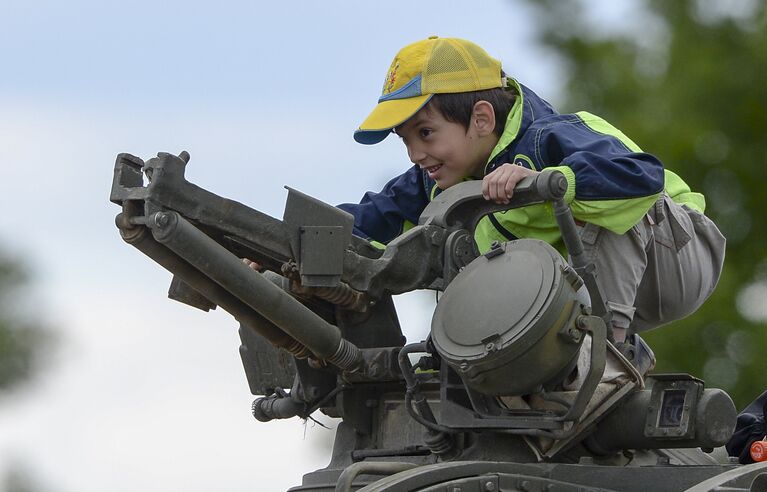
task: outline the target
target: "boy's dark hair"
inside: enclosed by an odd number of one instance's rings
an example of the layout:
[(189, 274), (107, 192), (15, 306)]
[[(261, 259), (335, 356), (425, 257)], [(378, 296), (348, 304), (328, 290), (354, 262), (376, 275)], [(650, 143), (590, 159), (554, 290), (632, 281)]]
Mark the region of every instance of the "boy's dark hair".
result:
[(435, 94), (431, 99), (429, 105), (439, 111), (445, 119), (451, 122), (458, 123), (468, 130), (474, 105), (481, 100), (487, 101), (493, 106), (495, 115), (495, 124), (494, 133), (500, 137), (504, 130), (507, 117), (517, 97), (516, 91), (512, 89), (495, 88), (486, 90), (458, 93), (445, 93)]

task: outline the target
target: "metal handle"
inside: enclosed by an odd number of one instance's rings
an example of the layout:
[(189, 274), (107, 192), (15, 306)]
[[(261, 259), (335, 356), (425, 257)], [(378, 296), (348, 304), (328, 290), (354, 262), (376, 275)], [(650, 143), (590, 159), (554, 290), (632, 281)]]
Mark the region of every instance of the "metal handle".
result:
[(567, 181), (564, 175), (558, 171), (552, 171), (525, 178), (520, 181), (515, 188), (509, 204), (500, 204), (486, 200), (482, 194), (482, 181), (469, 181), (457, 184), (441, 193), (424, 209), (419, 220), (419, 225), (434, 225), (443, 227), (451, 230), (459, 228), (473, 230), (481, 218), (489, 213), (513, 209), (563, 198), (567, 190)]
[(580, 274), (586, 266), (586, 259), (583, 255), (583, 248), (569, 207), (564, 200), (568, 185), (565, 175), (558, 171), (551, 171), (524, 178), (516, 186), (509, 204), (500, 204), (486, 200), (482, 194), (482, 181), (471, 181), (458, 184), (446, 190), (439, 195), (426, 207), (419, 220), (419, 225), (435, 225), (451, 230), (463, 229), (473, 232), (481, 218), (488, 214), (546, 202), (553, 202), (555, 217), (567, 250), (573, 259), (573, 263)]

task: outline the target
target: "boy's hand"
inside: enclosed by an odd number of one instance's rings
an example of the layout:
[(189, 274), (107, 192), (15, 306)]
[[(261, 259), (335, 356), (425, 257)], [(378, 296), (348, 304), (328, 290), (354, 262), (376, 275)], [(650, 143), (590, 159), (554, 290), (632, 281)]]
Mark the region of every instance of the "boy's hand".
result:
[(513, 194), (514, 189), (518, 182), (525, 177), (538, 174), (538, 172), (515, 164), (505, 163), (486, 176), (484, 177), (482, 191), (484, 198), (500, 204), (508, 204)]
[(245, 264), (252, 269), (259, 272), (261, 271), (262, 267), (260, 264), (254, 261), (250, 260), (246, 258), (242, 258), (243, 263)]

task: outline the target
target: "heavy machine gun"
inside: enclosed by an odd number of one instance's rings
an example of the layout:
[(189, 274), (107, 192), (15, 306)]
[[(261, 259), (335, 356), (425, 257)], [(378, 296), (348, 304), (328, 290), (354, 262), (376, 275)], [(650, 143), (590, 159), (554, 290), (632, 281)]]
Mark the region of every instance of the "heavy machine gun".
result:
[[(252, 411), (257, 420), (310, 416), (316, 409), (340, 420), (329, 467), (306, 474), (294, 491), (483, 490), (487, 491), (580, 490), (756, 490), (767, 482), (766, 464), (740, 466), (705, 453), (727, 442), (735, 424), (736, 411), (728, 394), (686, 374), (660, 374), (643, 377), (609, 339), (609, 312), (597, 287), (592, 266), (585, 259), (573, 219), (563, 198), (568, 184), (559, 172), (542, 173), (519, 183), (510, 204), (500, 205), (483, 200), (479, 182), (461, 183), (443, 192), (423, 211), (418, 224), (380, 250), (354, 234), (351, 215), (290, 188), (282, 221), (188, 183), (183, 175), (190, 156), (184, 151), (178, 156), (162, 153), (146, 162), (130, 154), (118, 154), (110, 199), (123, 208), (115, 220), (123, 239), (174, 274), (168, 297), (206, 311), (220, 306), (240, 322), (241, 356), (254, 402)], [(473, 229), (487, 213), (548, 202), (560, 228), (570, 262), (549, 244), (531, 239), (498, 243), (481, 255), (473, 242)], [(391, 295), (427, 288), (441, 292), (428, 340), (405, 345)], [(242, 257), (258, 262), (265, 270), (260, 274), (242, 263)]]

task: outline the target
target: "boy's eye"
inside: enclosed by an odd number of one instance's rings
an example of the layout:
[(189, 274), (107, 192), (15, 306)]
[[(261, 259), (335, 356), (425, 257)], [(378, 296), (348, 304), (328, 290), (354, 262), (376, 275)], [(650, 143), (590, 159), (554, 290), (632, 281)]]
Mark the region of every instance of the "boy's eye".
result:
[(420, 137), (424, 138), (429, 136), (432, 132), (432, 130), (428, 128), (423, 128), (419, 130), (419, 133)]

